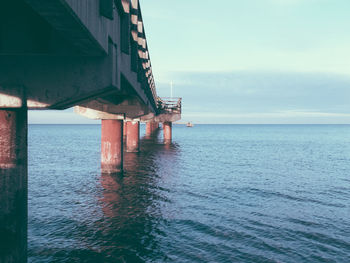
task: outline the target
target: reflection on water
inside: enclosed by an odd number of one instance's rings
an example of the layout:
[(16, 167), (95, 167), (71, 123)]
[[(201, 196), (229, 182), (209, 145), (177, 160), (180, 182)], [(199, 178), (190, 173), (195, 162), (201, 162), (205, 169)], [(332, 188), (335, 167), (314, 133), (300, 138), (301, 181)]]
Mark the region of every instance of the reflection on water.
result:
[[(125, 260), (125, 262), (142, 262), (148, 258), (159, 259), (165, 258), (158, 246), (157, 236), (165, 234), (157, 227), (161, 222), (161, 212), (156, 200), (164, 199), (157, 190), (158, 170), (157, 156), (164, 146), (157, 141), (157, 137), (144, 139), (141, 142), (143, 147), (141, 153), (125, 153), (124, 167), (125, 171), (123, 175), (114, 175), (102, 174), (100, 180), (101, 185), (103, 189), (102, 196), (100, 200), (104, 216), (98, 225), (104, 236), (103, 254), (108, 255), (107, 258), (113, 260)], [(175, 146), (172, 150), (176, 150)]]
[[(175, 144), (166, 147), (159, 138), (159, 131), (151, 137), (141, 137), (142, 148), (140, 153), (124, 153), (124, 173), (115, 175), (103, 174), (96, 174), (96, 185), (91, 181), (87, 186), (77, 180), (82, 179), (91, 180), (91, 173), (84, 174), (74, 169), (66, 172), (61, 169), (47, 170), (53, 174), (60, 174), (60, 179), (55, 182), (50, 190), (49, 181), (39, 183), (42, 190), (36, 188), (32, 196), (36, 195), (44, 201), (42, 205), (35, 204), (37, 200), (31, 199), (31, 203), (35, 203), (34, 209), (44, 210), (49, 213), (45, 218), (33, 215), (30, 221), (31, 230), (29, 258), (30, 262), (90, 262), (143, 262), (150, 258), (161, 261), (167, 258), (158, 245), (157, 236), (166, 234), (157, 227), (162, 224), (161, 213), (158, 201), (169, 202), (158, 190), (157, 181), (161, 179), (158, 173), (159, 165), (159, 155), (166, 153), (170, 159), (177, 154), (177, 148)], [(51, 211), (49, 207), (43, 207), (54, 202), (62, 210), (71, 210), (64, 213), (57, 211)], [(96, 141), (92, 137), (85, 147), (96, 147)], [(55, 188), (65, 192), (66, 196), (53, 193)], [(69, 157), (65, 154), (60, 155), (63, 159), (67, 158), (71, 161), (75, 150)], [(70, 190), (66, 189), (67, 184), (66, 180), (70, 180)], [(96, 197), (95, 201), (90, 200), (92, 196)], [(66, 183), (60, 184), (61, 179)], [(78, 183), (80, 189), (76, 189)], [(63, 154), (65, 149), (61, 148)], [(79, 144), (78, 140), (75, 144)], [(33, 165), (38, 169), (37, 165)]]
[(124, 175), (100, 175), (100, 126), (30, 126), (29, 134), (29, 262), (227, 262), (347, 262), (350, 254), (350, 182), (349, 178), (350, 162), (350, 126), (279, 126), (199, 125), (191, 129), (174, 125), (174, 144), (164, 146), (160, 133), (150, 138), (141, 138), (141, 153), (125, 153)]

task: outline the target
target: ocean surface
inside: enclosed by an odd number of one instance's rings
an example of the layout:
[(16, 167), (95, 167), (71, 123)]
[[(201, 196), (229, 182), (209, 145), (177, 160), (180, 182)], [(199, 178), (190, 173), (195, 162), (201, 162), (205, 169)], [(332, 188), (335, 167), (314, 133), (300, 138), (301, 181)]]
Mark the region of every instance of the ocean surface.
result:
[(129, 153), (125, 155), (125, 172), (123, 176), (100, 175), (100, 125), (29, 125), (29, 223), (28, 238), (29, 262), (209, 262), (350, 262), (350, 126), (322, 125), (197, 125), (193, 128), (177, 125), (173, 127), (173, 144), (169, 146), (163, 145), (161, 133), (151, 139), (141, 138), (141, 150), (139, 154)]

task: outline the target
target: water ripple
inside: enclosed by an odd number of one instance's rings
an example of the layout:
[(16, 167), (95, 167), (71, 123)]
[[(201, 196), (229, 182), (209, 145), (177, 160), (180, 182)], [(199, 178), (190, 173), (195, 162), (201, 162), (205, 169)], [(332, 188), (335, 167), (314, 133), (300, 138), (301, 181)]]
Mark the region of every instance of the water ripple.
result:
[(125, 153), (125, 175), (113, 176), (100, 174), (100, 126), (38, 126), (29, 127), (29, 207), (28, 234), (29, 262), (92, 262), (243, 262), (300, 263), (327, 262), (348, 263), (350, 252), (350, 181), (348, 174), (350, 167), (350, 126), (284, 126), (198, 125), (191, 129), (174, 124), (174, 145), (164, 145), (160, 134), (150, 138), (142, 138), (140, 154)]

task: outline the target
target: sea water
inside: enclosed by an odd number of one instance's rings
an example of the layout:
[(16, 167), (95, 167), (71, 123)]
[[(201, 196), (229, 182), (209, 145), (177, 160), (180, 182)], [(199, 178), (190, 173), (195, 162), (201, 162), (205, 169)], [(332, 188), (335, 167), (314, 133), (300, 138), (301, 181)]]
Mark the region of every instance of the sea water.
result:
[(161, 132), (149, 140), (143, 137), (145, 127), (141, 128), (141, 153), (125, 153), (125, 171), (123, 175), (100, 175), (100, 125), (29, 125), (29, 203), (28, 238), (29, 262), (243, 262), (350, 262), (350, 126), (342, 125), (199, 125), (191, 128), (175, 124), (173, 128), (173, 144), (163, 145)]

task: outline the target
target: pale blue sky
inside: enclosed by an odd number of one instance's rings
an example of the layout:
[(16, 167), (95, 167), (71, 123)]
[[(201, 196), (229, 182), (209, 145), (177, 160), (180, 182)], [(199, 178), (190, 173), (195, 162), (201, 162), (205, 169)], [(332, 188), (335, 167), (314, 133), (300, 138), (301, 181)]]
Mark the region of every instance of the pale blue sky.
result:
[[(150, 53), (159, 96), (170, 96), (170, 81), (174, 81), (174, 95), (184, 97), (184, 121), (193, 121), (199, 123), (350, 123), (350, 0), (223, 0), (219, 1), (191, 0), (141, 0), (141, 4)], [(70, 116), (74, 113), (69, 112), (62, 113), (50, 113), (73, 122), (86, 122), (79, 118)], [(30, 113), (31, 122), (47, 121), (46, 113)]]

